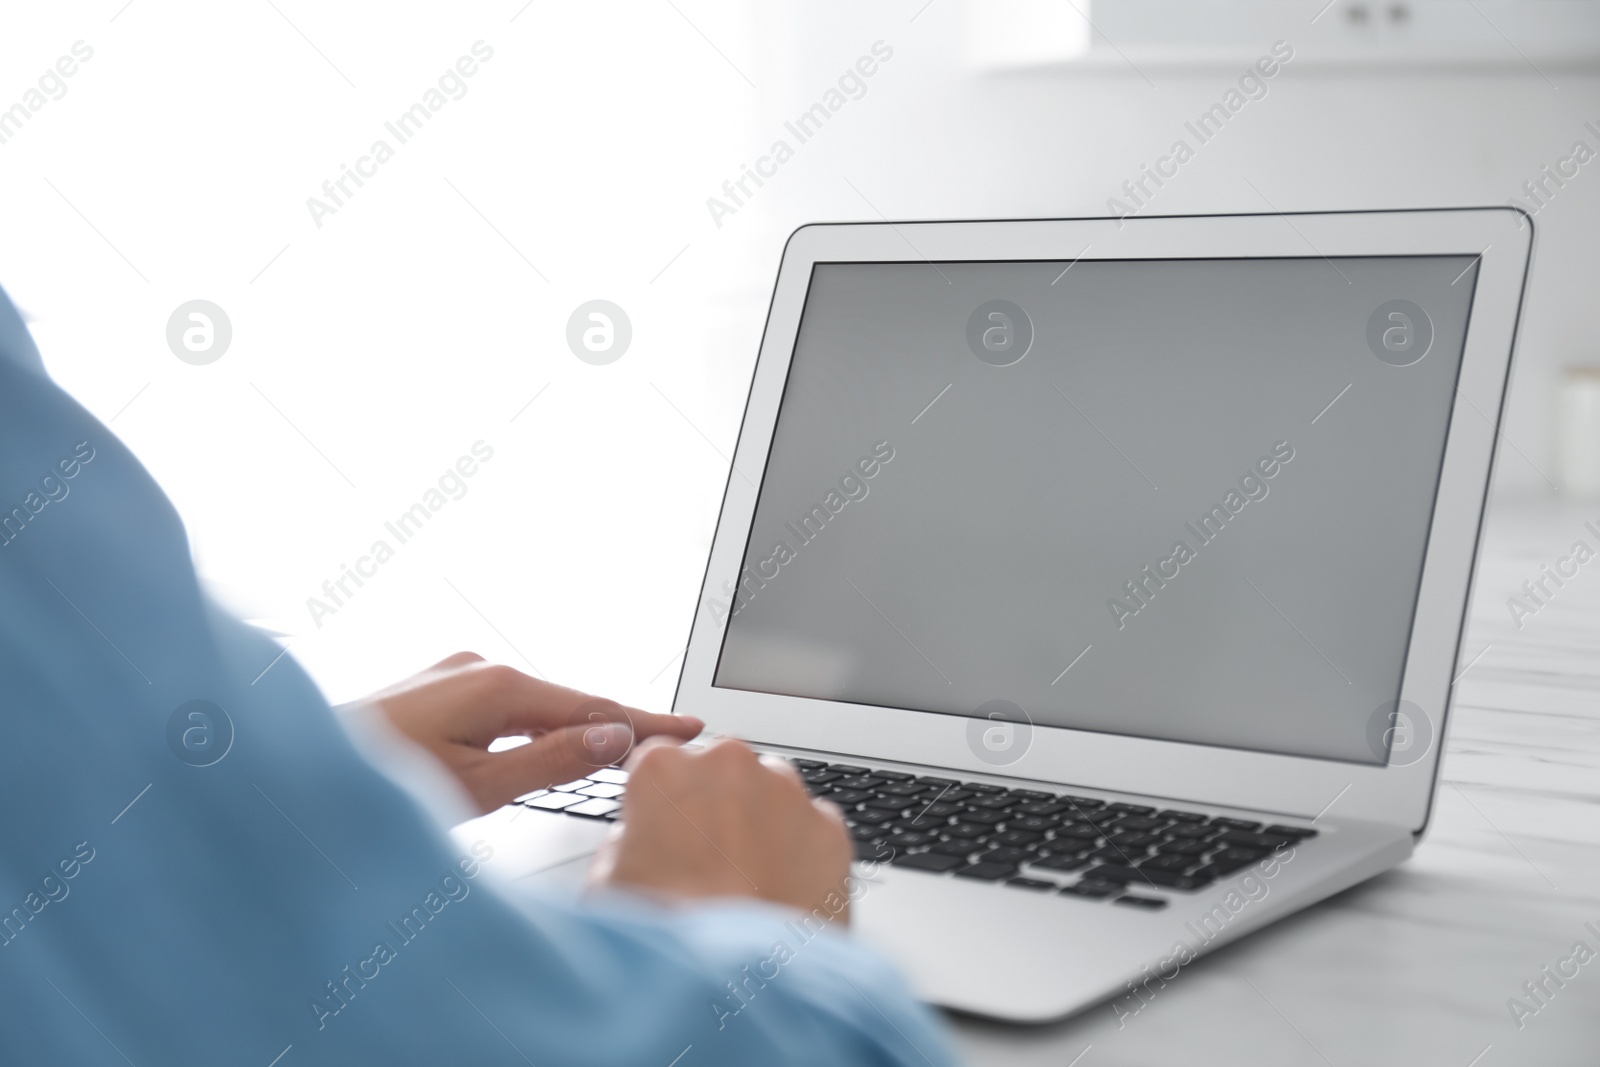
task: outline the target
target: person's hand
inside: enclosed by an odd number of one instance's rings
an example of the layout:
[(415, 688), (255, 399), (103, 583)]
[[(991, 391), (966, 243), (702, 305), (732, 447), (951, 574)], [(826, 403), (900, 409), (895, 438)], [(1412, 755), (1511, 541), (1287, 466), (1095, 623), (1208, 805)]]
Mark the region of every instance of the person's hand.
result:
[(848, 921), (847, 878), (853, 851), (838, 807), (810, 797), (792, 764), (774, 756), (759, 756), (739, 741), (720, 740), (705, 748), (657, 743), (642, 744), (629, 761), (630, 781), (624, 797), (621, 828), (602, 850), (590, 875), (593, 884), (631, 889), (669, 898), (753, 897)]
[[(688, 739), (702, 732), (703, 722), (692, 717), (653, 714), (525, 675), (510, 667), (487, 663), (479, 655), (463, 652), (366, 699), (379, 708), (399, 731), (431, 753), (456, 776), (482, 811), (489, 812), (530, 791), (574, 780), (624, 759), (637, 741), (655, 736)], [(490, 742), (508, 736), (530, 736), (530, 743), (494, 753), (487, 752)]]

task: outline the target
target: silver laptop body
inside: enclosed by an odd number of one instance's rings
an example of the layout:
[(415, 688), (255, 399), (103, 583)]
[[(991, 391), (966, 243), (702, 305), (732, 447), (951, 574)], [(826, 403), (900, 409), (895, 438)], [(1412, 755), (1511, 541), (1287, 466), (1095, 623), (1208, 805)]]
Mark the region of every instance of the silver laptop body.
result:
[[(794, 232), (785, 249), (673, 709), (797, 762), (814, 791), (845, 808), (859, 856), (852, 881), (856, 935), (882, 946), (931, 1003), (1000, 1019), (1044, 1022), (1102, 1002), (1129, 1014), (1205, 952), (1404, 861), (1427, 825), (1450, 702), (1532, 240), (1532, 221), (1508, 208), (1319, 214), (811, 225)], [(457, 828), (464, 838), (492, 837), (500, 869), (533, 883), (570, 887), (616, 815), (620, 772), (608, 769)]]

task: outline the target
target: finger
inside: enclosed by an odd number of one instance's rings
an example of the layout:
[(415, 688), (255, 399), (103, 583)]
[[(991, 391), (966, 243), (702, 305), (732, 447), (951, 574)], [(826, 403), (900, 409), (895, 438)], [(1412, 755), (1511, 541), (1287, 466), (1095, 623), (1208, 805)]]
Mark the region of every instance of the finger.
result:
[(704, 721), (694, 716), (652, 713), (600, 697), (590, 697), (571, 713), (572, 721), (567, 725), (578, 725), (584, 722), (599, 722), (606, 721), (626, 723), (633, 729), (636, 739), (660, 735), (688, 741), (704, 731)]
[(704, 722), (696, 717), (655, 714), (608, 699), (546, 681), (532, 678), (510, 667), (485, 663), (473, 653), (460, 653), (445, 662), (457, 661), (458, 666), (477, 671), (488, 700), (497, 713), (496, 727), (504, 732), (541, 730), (605, 721), (629, 723), (637, 739), (660, 735), (688, 740), (704, 730)]
[(554, 730), (523, 745), (490, 755), (486, 765), (489, 771), (483, 778), (484, 788), (507, 801), (534, 789), (575, 781), (625, 758), (632, 747), (632, 735), (625, 724), (605, 723)]
[(801, 781), (798, 770), (790, 761), (783, 757), (768, 753), (761, 753), (758, 758), (764, 767), (783, 778), (799, 785)]
[(453, 669), (476, 663), (481, 663), (485, 661), (481, 655), (468, 651), (460, 651), (449, 656), (428, 668), (429, 672)]
[(836, 824), (841, 830), (845, 828), (842, 809), (834, 802), (825, 798), (812, 798), (811, 802), (813, 807), (826, 818), (829, 823)]
[(631, 775), (636, 773), (643, 758), (658, 749), (682, 748), (681, 743), (674, 739), (658, 735), (647, 739), (635, 745), (625, 762), (624, 767)]
[(475, 725), (489, 727), (498, 736), (520, 732), (550, 730), (589, 723), (614, 722), (633, 723), (636, 719), (665, 718), (575, 689), (534, 678), (502, 664), (472, 663), (462, 668), (462, 674), (477, 687), (477, 699), (473, 701), (482, 711), (483, 719)]
[(437, 676), (474, 664), (484, 662), (482, 657), (475, 653), (463, 651), (455, 653), (415, 674), (373, 692), (365, 698), (365, 703), (374, 703), (400, 693), (416, 689), (437, 680)]
[(746, 743), (740, 739), (728, 736), (718, 736), (706, 749), (706, 754), (719, 760), (725, 766), (737, 766), (754, 764), (760, 761), (754, 750)]
[(694, 716), (643, 712), (636, 711), (629, 716), (636, 738), (641, 739), (657, 736), (662, 736), (684, 740), (691, 740), (704, 731), (705, 727), (704, 721)]

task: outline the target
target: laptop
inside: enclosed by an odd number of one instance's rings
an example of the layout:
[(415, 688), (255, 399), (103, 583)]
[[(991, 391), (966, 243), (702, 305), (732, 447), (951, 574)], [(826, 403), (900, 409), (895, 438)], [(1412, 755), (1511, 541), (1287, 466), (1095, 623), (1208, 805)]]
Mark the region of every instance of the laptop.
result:
[[(813, 791), (841, 805), (856, 845), (854, 932), (895, 958), (928, 1002), (997, 1019), (1039, 1023), (1101, 1004), (1130, 1015), (1205, 953), (1405, 861), (1427, 827), (1454, 683), (1472, 664), (1461, 642), (1532, 242), (1532, 220), (1510, 208), (1375, 212), (805, 225), (786, 244), (673, 708), (795, 762)], [(610, 767), (457, 828), (462, 839), (491, 838), (500, 867), (533, 881), (572, 884), (617, 813), (626, 773)]]

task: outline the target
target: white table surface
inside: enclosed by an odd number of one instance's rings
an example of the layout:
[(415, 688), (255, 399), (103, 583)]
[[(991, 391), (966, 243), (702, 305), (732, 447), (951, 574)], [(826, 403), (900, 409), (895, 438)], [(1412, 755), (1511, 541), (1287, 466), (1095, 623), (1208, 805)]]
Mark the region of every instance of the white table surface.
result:
[[(1020, 1028), (961, 1018), (951, 1020), (970, 1063), (1022, 1067), (1201, 1065), (1480, 1067), (1600, 1064), (1600, 938), (1584, 924), (1600, 929), (1600, 537), (1583, 527), (1590, 519), (1600, 531), (1600, 502), (1495, 501), (1488, 526), (1462, 663), (1476, 659), (1461, 677), (1447, 735), (1440, 790), (1430, 829), (1406, 864), (1201, 960), (1121, 1026), (1108, 1005), (1044, 1028)], [(1506, 601), (1580, 539), (1598, 554), (1517, 628)], [(1541, 1005), (1521, 988), (1570, 953), (1581, 939), (1598, 955)], [(1515, 996), (1538, 1011), (1516, 1022), (1507, 1001)]]

